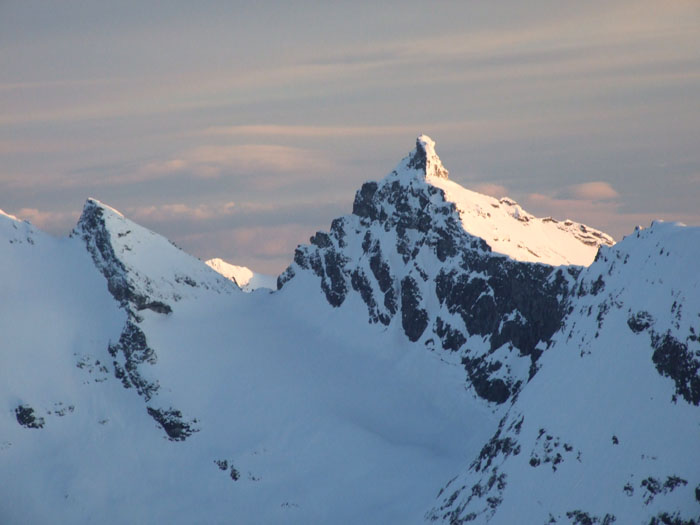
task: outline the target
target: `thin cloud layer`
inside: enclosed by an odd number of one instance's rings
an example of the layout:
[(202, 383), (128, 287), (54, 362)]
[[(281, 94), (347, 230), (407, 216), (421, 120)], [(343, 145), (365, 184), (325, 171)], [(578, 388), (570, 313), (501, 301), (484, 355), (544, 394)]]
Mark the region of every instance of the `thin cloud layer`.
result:
[[(118, 173), (106, 183), (121, 185), (168, 178), (174, 175), (180, 175), (203, 179), (213, 179), (221, 177), (233, 177), (249, 176), (251, 185), (256, 186), (273, 187), (286, 184), (285, 179), (292, 175), (314, 176), (332, 169), (333, 165), (324, 154), (309, 149), (273, 144), (243, 144), (239, 145), (204, 145), (186, 150), (176, 157), (160, 161), (151, 161), (131, 172)], [(278, 180), (269, 180), (278, 176)]]
[(619, 196), (618, 192), (608, 183), (603, 181), (595, 181), (573, 185), (563, 191), (563, 195), (574, 199), (581, 200), (595, 201), (615, 199)]
[(162, 222), (178, 220), (203, 221), (231, 215), (235, 212), (236, 206), (234, 202), (227, 202), (219, 205), (205, 204), (193, 206), (182, 203), (165, 204), (154, 206), (149, 206), (137, 208), (132, 208), (128, 210), (128, 216), (137, 222), (141, 221), (148, 222)]
[(638, 221), (634, 209), (647, 216), (675, 214), (689, 224), (700, 224), (696, 198), (700, 160), (696, 141), (700, 130), (700, 13), (694, 1), (617, 0), (570, 4), (538, 0), (532, 2), (450, 3), (429, 11), (419, 2), (364, 4), (334, 3), (299, 5), (202, 6), (193, 11), (189, 2), (174, 0), (154, 11), (128, 0), (108, 10), (101, 4), (68, 0), (37, 7), (31, 2), (5, 3), (0, 9), (0, 33), (3, 37), (0, 132), (0, 208), (11, 210), (58, 234), (71, 228), (86, 197), (95, 196), (201, 255), (235, 255), (256, 247), (245, 236), (226, 233), (237, 223), (240, 228), (279, 228), (291, 237), (287, 249), (351, 208), (354, 191), (366, 180), (380, 178), (391, 170), (421, 132), (432, 135), (453, 179), (469, 188), (498, 197), (510, 194), (534, 214), (573, 218), (614, 233), (629, 232)]

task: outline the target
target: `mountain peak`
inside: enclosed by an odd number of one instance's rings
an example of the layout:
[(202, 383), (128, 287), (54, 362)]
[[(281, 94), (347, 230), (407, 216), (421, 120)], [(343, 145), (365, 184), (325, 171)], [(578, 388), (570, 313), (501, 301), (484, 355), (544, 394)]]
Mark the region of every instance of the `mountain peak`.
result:
[(125, 217), (122, 213), (115, 209), (109, 206), (94, 198), (90, 197), (86, 200), (83, 209), (83, 215), (92, 213), (95, 209), (99, 209), (108, 211), (115, 214), (120, 217)]
[(232, 264), (220, 258), (215, 258), (204, 261), (208, 266), (223, 276), (232, 281), (245, 292), (251, 292), (257, 289), (262, 288), (272, 290), (276, 290), (277, 286), (276, 284), (277, 276), (266, 275), (257, 273), (246, 267)]
[(404, 161), (406, 168), (419, 171), (427, 177), (434, 177), (444, 179), (448, 179), (448, 170), (444, 168), (440, 159), (435, 151), (435, 143), (428, 135), (422, 134), (416, 140), (416, 147)]

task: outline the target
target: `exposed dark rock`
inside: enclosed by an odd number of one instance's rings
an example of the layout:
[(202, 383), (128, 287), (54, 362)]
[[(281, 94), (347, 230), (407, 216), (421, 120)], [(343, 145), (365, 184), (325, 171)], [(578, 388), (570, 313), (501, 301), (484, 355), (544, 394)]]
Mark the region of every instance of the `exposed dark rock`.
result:
[(28, 405), (21, 405), (15, 408), (15, 413), (18, 423), (26, 428), (38, 429), (44, 427), (45, 421), (43, 417), (36, 416), (33, 408)]
[[(276, 284), (277, 290), (281, 289), (285, 283), (289, 281), (294, 277), (296, 273), (290, 265), (287, 269), (278, 276)], [(297, 249), (295, 252), (295, 261), (296, 259), (296, 254), (298, 251)]]
[(194, 426), (198, 421), (195, 419), (189, 422), (184, 422), (182, 414), (179, 410), (172, 409), (155, 409), (151, 407), (147, 407), (148, 414), (164, 429), (170, 441), (183, 441), (192, 434), (199, 431)]
[(545, 429), (540, 430), (530, 457), (530, 465), (537, 468), (540, 464), (551, 466), (553, 472), (557, 471), (558, 465), (568, 458), (573, 456), (573, 446), (564, 442), (558, 437), (551, 434), (547, 433)]
[(377, 248), (370, 258), (370, 268), (378, 284), (380, 291), (385, 292), (393, 286), (393, 280), (389, 265), (383, 260), (381, 250), (377, 245)]
[(311, 237), (310, 240), (311, 244), (315, 245), (320, 248), (326, 248), (331, 247), (332, 243), (328, 234), (323, 232), (317, 232), (316, 235)]
[(605, 284), (603, 280), (602, 275), (598, 276), (597, 280), (593, 282), (591, 286), (590, 293), (595, 296), (599, 294), (604, 288)]
[[(134, 321), (128, 320), (117, 344), (110, 344), (108, 350), (114, 358), (115, 376), (120, 379), (126, 388), (134, 387), (138, 393), (144, 397), (147, 402), (159, 389), (158, 383), (146, 380), (139, 372), (139, 365), (144, 363), (155, 364), (157, 359), (154, 350), (149, 347), (144, 333)], [(120, 354), (124, 360), (122, 365), (116, 359)]]
[(423, 333), (428, 323), (428, 312), (420, 307), (422, 298), (415, 280), (408, 275), (401, 281), (401, 295), (402, 325), (407, 336), (413, 342), (417, 341)]
[(640, 484), (640, 488), (644, 489), (643, 501), (648, 506), (658, 494), (667, 494), (673, 491), (679, 486), (686, 486), (688, 481), (677, 476), (673, 475), (667, 477), (666, 481), (662, 483), (661, 481), (651, 476), (643, 480)]
[(332, 221), (331, 226), (331, 231), (335, 238), (336, 238), (340, 248), (344, 248), (346, 245), (345, 239), (347, 235), (344, 226), (344, 220), (341, 218), (337, 218)]
[(172, 308), (168, 305), (160, 301), (151, 301), (147, 303), (137, 305), (137, 310), (139, 311), (143, 310), (148, 309), (161, 314), (168, 314), (172, 313)]
[(668, 512), (662, 512), (657, 515), (650, 520), (649, 525), (698, 525), (700, 522), (700, 518), (690, 518), (686, 519), (682, 518), (679, 512), (669, 514)]
[(347, 286), (343, 275), (342, 268), (344, 261), (343, 256), (336, 252), (325, 252), (324, 260), (325, 262), (325, 276), (322, 281), (321, 285), (328, 301), (332, 306), (337, 307), (343, 303), (347, 292)]
[(681, 396), (689, 403), (700, 406), (700, 357), (690, 351), (687, 344), (679, 341), (668, 333), (661, 337), (657, 335), (652, 335), (652, 343), (655, 349), (652, 359), (659, 374), (669, 377), (674, 381), (676, 388), (676, 393)]
[(111, 235), (104, 222), (104, 209), (94, 201), (88, 199), (86, 203), (77, 226), (72, 235), (77, 235), (82, 238), (97, 267), (105, 277), (107, 281), (108, 289), (114, 298), (123, 306), (127, 306), (130, 301), (139, 304), (148, 302), (145, 298), (136, 293), (128, 282), (126, 269), (115, 253), (111, 241)]
[(629, 327), (633, 332), (638, 333), (643, 331), (649, 328), (653, 324), (653, 320), (652, 315), (645, 311), (641, 311), (632, 316), (629, 317), (627, 323)]
[(377, 182), (365, 182), (357, 193), (353, 205), (353, 214), (362, 217), (366, 217), (376, 221), (377, 218), (375, 206), (372, 205), (372, 200), (377, 190), (378, 186)]
[(439, 317), (436, 318), (434, 332), (441, 338), (442, 345), (445, 350), (455, 351), (459, 350), (466, 341), (466, 337), (460, 332), (444, 321)]
[(359, 292), (363, 300), (368, 307), (369, 319), (371, 323), (381, 322), (383, 324), (388, 325), (390, 321), (390, 317), (379, 310), (376, 302), (374, 298), (372, 288), (368, 278), (361, 270), (355, 270), (352, 274), (351, 284), (353, 289), (358, 292)]
[(567, 518), (571, 520), (571, 525), (610, 525), (616, 521), (616, 517), (611, 514), (605, 514), (605, 516), (601, 518), (596, 516), (593, 516), (588, 513), (581, 510), (574, 510), (566, 513)]
[(183, 275), (182, 275), (174, 277), (176, 282), (181, 284), (185, 284), (193, 288), (199, 287), (196, 281), (190, 277)]
[(240, 472), (232, 465), (230, 469), (230, 470), (229, 474), (232, 480), (236, 481), (240, 479)]
[(465, 356), (462, 361), (471, 383), (477, 395), (488, 401), (501, 404), (508, 400), (511, 393), (511, 385), (507, 384), (502, 378), (491, 378), (492, 373), (497, 371), (501, 368), (502, 364), (498, 361), (490, 363), (482, 356), (472, 358)]

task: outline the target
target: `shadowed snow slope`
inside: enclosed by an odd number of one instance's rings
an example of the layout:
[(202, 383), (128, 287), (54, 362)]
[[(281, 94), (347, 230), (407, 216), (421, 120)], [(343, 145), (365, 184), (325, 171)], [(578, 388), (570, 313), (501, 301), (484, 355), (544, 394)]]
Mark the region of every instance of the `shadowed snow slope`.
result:
[(144, 230), (107, 207), (91, 199), (71, 239), (54, 239), (10, 218), (0, 217), (3, 232), (2, 375), (0, 386), (5, 408), (1, 417), (0, 468), (6, 481), (0, 503), (2, 523), (90, 522), (273, 523), (418, 521), (455, 465), (493, 431), (495, 419), (464, 392), (462, 374), (419, 347), (408, 345), (400, 333), (383, 331), (367, 325), (363, 308), (333, 310), (312, 282), (305, 293), (241, 294), (236, 286), (158, 236)]
[(95, 199), (88, 200), (72, 236), (58, 240), (7, 214), (0, 214), (0, 468), (4, 481), (0, 502), (0, 523), (419, 523), (427, 519), (458, 523), (697, 523), (700, 512), (700, 458), (697, 445), (700, 422), (700, 328), (700, 229), (658, 222), (612, 246), (608, 236), (579, 224), (532, 218), (509, 200), (496, 200), (453, 185), (428, 136), (420, 136), (413, 151), (381, 182), (366, 182), (355, 196), (352, 214), (333, 221), (329, 232), (316, 232), (309, 245), (300, 246), (272, 292), (242, 293), (238, 285), (249, 275), (240, 267), (223, 275)]

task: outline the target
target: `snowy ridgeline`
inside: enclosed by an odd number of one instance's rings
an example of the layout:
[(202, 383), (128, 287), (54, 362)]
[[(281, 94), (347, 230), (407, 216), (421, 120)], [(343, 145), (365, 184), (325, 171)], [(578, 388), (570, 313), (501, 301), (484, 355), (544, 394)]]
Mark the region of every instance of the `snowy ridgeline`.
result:
[(257, 289), (277, 290), (277, 276), (268, 275), (256, 273), (244, 266), (233, 265), (219, 258), (206, 260), (206, 264), (219, 273), (237, 284), (244, 292), (251, 292)]
[(466, 190), (451, 182), (428, 137), (420, 136), (415, 149), (383, 181), (365, 184), (357, 193), (352, 215), (340, 218), (299, 250), (279, 281), (215, 259), (203, 263), (97, 201), (90, 199), (72, 236), (58, 240), (5, 213), (0, 216), (1, 363), (0, 470), (7, 481), (0, 502), (1, 523), (93, 522), (256, 523), (415, 523), (432, 520), (460, 523), (697, 523), (700, 512), (700, 360), (699, 229), (658, 222), (615, 245), (607, 235), (574, 222), (534, 218), (509, 199), (498, 200)]

